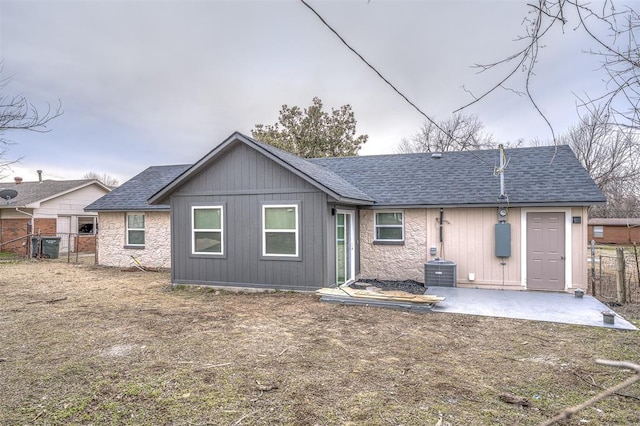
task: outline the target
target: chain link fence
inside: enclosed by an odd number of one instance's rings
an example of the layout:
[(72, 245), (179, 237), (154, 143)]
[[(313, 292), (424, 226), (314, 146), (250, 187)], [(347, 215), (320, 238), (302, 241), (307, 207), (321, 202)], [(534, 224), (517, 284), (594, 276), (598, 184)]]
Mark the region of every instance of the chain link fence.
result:
[(72, 263), (96, 263), (97, 243), (96, 238), (96, 234), (88, 233), (67, 233), (47, 234), (43, 233), (41, 234), (29, 234), (0, 244), (0, 261), (9, 261), (22, 260), (31, 258), (38, 259), (55, 259)]

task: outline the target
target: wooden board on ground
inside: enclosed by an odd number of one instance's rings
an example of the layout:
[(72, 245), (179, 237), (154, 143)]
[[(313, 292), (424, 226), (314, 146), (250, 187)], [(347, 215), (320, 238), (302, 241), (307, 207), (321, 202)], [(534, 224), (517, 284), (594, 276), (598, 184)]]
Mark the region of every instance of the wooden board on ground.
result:
[(408, 293), (400, 291), (373, 291), (354, 289), (347, 286), (342, 286), (338, 288), (323, 288), (316, 291), (317, 294), (329, 296), (349, 297), (380, 300), (397, 301), (432, 304), (445, 300), (445, 298), (433, 295), (420, 295)]
[(390, 309), (401, 310), (418, 313), (426, 313), (432, 311), (433, 304), (425, 303), (417, 303), (400, 301), (386, 300), (379, 300), (363, 298), (351, 297), (343, 293), (345, 296), (335, 296), (323, 295), (320, 299), (320, 301), (325, 302), (346, 305), (364, 306), (386, 308)]

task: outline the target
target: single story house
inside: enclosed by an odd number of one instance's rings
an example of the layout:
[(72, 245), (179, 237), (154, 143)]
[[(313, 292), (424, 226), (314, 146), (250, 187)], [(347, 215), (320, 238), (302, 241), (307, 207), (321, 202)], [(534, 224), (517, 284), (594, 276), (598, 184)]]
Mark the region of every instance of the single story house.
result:
[(97, 213), (100, 223), (97, 253), (98, 263), (105, 266), (126, 267), (133, 265), (132, 255), (145, 267), (166, 268), (171, 267), (170, 222), (168, 205), (151, 205), (147, 201), (153, 194), (176, 178), (190, 167), (189, 165), (152, 166), (86, 207), (84, 211)]
[[(30, 248), (30, 235), (60, 236), (59, 251), (64, 252), (77, 249), (81, 251), (92, 249), (95, 245), (94, 232), (96, 228), (97, 215), (93, 213), (86, 213), (83, 207), (108, 193), (111, 189), (98, 181), (89, 179), (79, 180), (43, 180), (23, 182), (21, 178), (15, 178), (14, 182), (0, 183), (0, 192), (13, 195), (17, 193), (14, 198), (0, 199), (0, 251), (9, 252), (20, 255), (28, 255)], [(83, 236), (76, 241), (77, 234), (89, 234)]]
[[(501, 289), (566, 291), (587, 285), (587, 216), (589, 205), (605, 203), (605, 198), (568, 146), (506, 149), (503, 157), (499, 150), (304, 159), (236, 132), (149, 198), (150, 206), (170, 206), (172, 283), (179, 283), (244, 288), (310, 290), (351, 281), (359, 277), (392, 280), (430, 280), (424, 263), (437, 266), (428, 273), (443, 276), (436, 267), (454, 265), (451, 285)], [(128, 222), (123, 209), (119, 218), (119, 246), (126, 231), (123, 225)], [(508, 160), (503, 174), (499, 171), (500, 157)], [(145, 221), (145, 231), (151, 232), (150, 224)], [(103, 241), (101, 228), (100, 245), (111, 244)]]
[(640, 218), (593, 218), (588, 220), (588, 235), (589, 241), (595, 241), (596, 244), (617, 244), (621, 245), (640, 244)]

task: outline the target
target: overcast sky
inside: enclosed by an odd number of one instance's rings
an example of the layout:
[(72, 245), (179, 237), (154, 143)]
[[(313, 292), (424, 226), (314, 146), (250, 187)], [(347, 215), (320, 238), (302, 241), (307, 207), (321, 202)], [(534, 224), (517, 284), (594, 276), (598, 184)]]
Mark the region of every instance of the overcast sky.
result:
[[(326, 109), (351, 103), (358, 123), (357, 133), (370, 135), (361, 155), (392, 153), (397, 142), (417, 131), (424, 119), (352, 53), (300, 1), (135, 1), (60, 1), (0, 0), (0, 55), (4, 62), (3, 77), (13, 76), (3, 95), (23, 94), (42, 111), (60, 101), (65, 114), (49, 123), (49, 133), (15, 132), (4, 135), (14, 141), (6, 158), (24, 157), (3, 180), (19, 175), (26, 180), (37, 180), (36, 169), (43, 169), (45, 179), (75, 179), (90, 171), (109, 174), (123, 182), (150, 165), (193, 163), (236, 130), (249, 135), (255, 123), (275, 124), (281, 104), (308, 106), (315, 95), (322, 99)], [(472, 98), (461, 86), (479, 93), (504, 76), (499, 71), (478, 75), (472, 64), (496, 61), (522, 47), (514, 40), (526, 30), (521, 24), (529, 9), (524, 1), (394, 1), (372, 0), (331, 1), (309, 0), (310, 4), (364, 57), (430, 116), (441, 121)], [(604, 89), (597, 59), (582, 52), (592, 46), (585, 34), (568, 25), (564, 32), (556, 31), (541, 54), (534, 86), (538, 102), (559, 132), (577, 121), (574, 93), (596, 93)], [(526, 99), (501, 90), (466, 112), (476, 115), (500, 142), (550, 137), (550, 131)]]

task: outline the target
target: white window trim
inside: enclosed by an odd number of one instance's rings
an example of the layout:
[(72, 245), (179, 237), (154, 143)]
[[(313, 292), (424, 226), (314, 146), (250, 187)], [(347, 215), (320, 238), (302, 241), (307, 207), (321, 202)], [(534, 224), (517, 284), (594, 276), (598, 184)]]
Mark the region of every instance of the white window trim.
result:
[[(267, 257), (282, 257), (295, 258), (299, 257), (299, 209), (297, 204), (264, 204), (262, 207), (262, 256)], [(266, 208), (293, 208), (295, 212), (295, 230), (285, 229), (269, 229), (268, 232), (294, 233), (295, 245), (295, 254), (271, 254), (266, 252), (266, 235), (267, 231), (266, 226)]]
[[(224, 227), (224, 209), (222, 205), (209, 205), (205, 206), (191, 206), (191, 242), (192, 254), (201, 255), (221, 256), (224, 255), (225, 242)], [(221, 236), (221, 243), (220, 241), (221, 251), (219, 252), (197, 252), (195, 249), (195, 231), (200, 232), (220, 232)], [(195, 210), (199, 209), (220, 209), (220, 229), (195, 229), (194, 226)]]
[(541, 207), (537, 208), (521, 208), (521, 260), (521, 285), (525, 290), (527, 287), (527, 258), (526, 254), (527, 244), (527, 213), (532, 212), (563, 212), (565, 215), (565, 291), (572, 287), (572, 260), (573, 256), (572, 235), (572, 213), (571, 208), (548, 208)]
[[(348, 281), (347, 279), (344, 283), (353, 282), (356, 275), (355, 270), (355, 261), (356, 257), (355, 246), (355, 218), (356, 212), (352, 210), (344, 210), (338, 209), (336, 214), (345, 214), (345, 227), (347, 218), (348, 218), (349, 222), (349, 232), (348, 234), (350, 243), (348, 247), (350, 259), (351, 259), (349, 270), (350, 276)], [(338, 263), (337, 254), (336, 257), (336, 283), (337, 281)], [(336, 241), (337, 239), (337, 229), (336, 231)], [(337, 219), (336, 221), (336, 229), (337, 227)], [(345, 232), (345, 238), (347, 235)]]
[[(146, 242), (146, 215), (142, 212), (126, 212), (125, 223), (126, 245), (133, 247), (144, 247)], [(128, 219), (130, 215), (142, 215), (144, 223), (144, 228), (130, 228)], [(145, 243), (142, 244), (132, 243), (129, 242), (129, 231), (142, 231), (144, 234), (144, 239)]]
[[(95, 216), (77, 216), (76, 219), (76, 225), (77, 233), (83, 235), (95, 235), (97, 232), (97, 217)], [(92, 232), (86, 233), (82, 233), (79, 228), (81, 227), (80, 222), (82, 218), (82, 221), (86, 221), (88, 219), (92, 219)], [(83, 226), (90, 223), (84, 223), (82, 226)]]
[[(402, 210), (374, 210), (374, 241), (385, 242), (404, 242), (405, 240), (404, 226), (405, 222), (405, 212)], [(402, 225), (378, 225), (377, 220), (377, 215), (380, 213), (393, 213), (395, 214), (400, 213), (402, 216)], [(402, 228), (402, 239), (378, 239), (377, 235), (378, 235), (378, 228)]]
[[(594, 225), (593, 230), (593, 238), (604, 238), (604, 226), (602, 225)], [(597, 230), (596, 232), (596, 228), (599, 228), (598, 232)]]

